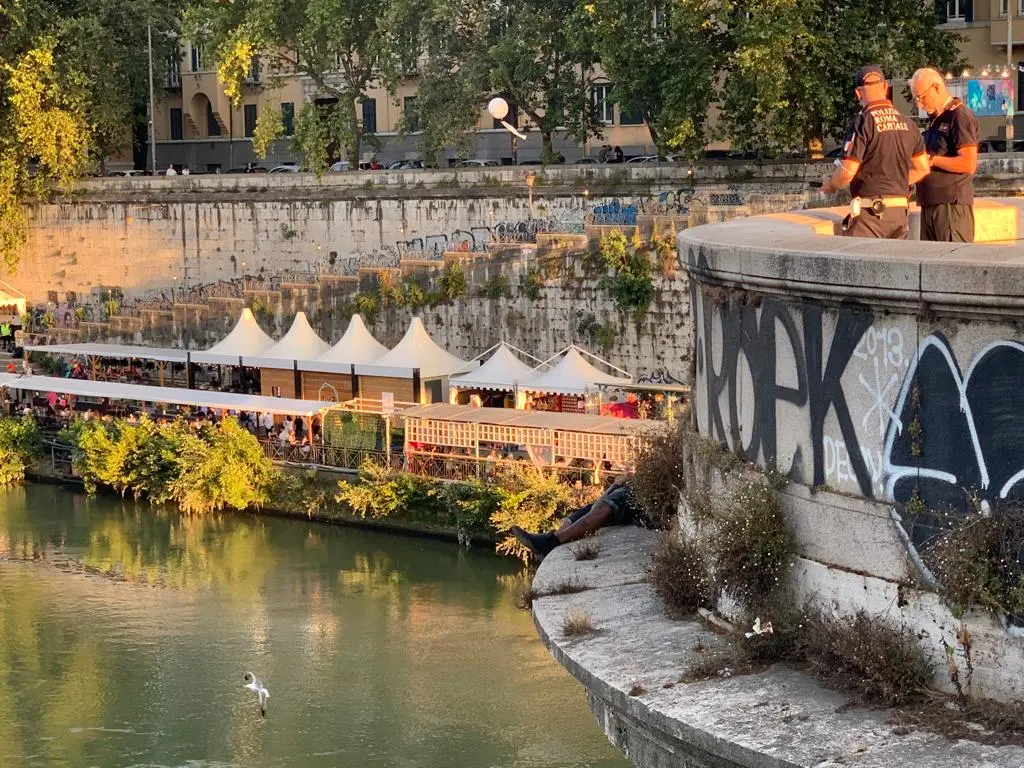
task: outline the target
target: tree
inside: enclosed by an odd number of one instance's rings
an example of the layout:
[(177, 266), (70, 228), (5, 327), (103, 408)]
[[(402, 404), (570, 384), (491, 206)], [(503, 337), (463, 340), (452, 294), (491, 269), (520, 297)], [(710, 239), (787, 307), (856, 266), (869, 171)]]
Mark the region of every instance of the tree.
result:
[(155, 62), (159, 76), (166, 65), (168, 51), (177, 50), (174, 35), (180, 12), (187, 0), (170, 0), (158, 4), (155, 0), (20, 0), (0, 5), (0, 258), (13, 271), (25, 238), (24, 200), (42, 195), (51, 184), (66, 185), (96, 162), (102, 168), (107, 157), (124, 147), (134, 125), (145, 121), (147, 95), (146, 19), (154, 21)]
[[(426, 21), (427, 60), (419, 87), (420, 123), (425, 127), (425, 150), (432, 151), (464, 139), (464, 134), (476, 124), (482, 107), (492, 96), (500, 95), (541, 131), (543, 161), (554, 162), (553, 135), (561, 128), (579, 142), (601, 134), (602, 127), (590, 99), (590, 87), (594, 81), (595, 43), (589, 12), (580, 0), (521, 0), (514, 2), (483, 0), (439, 0), (432, 19)], [(444, 20), (459, 19), (444, 29)]]
[(594, 0), (591, 13), (596, 31), (597, 47), (602, 68), (614, 84), (613, 95), (622, 112), (642, 116), (660, 153), (683, 152), (695, 156), (702, 151), (708, 140), (707, 115), (716, 95), (716, 74), (721, 62), (725, 42), (724, 27), (713, 20), (720, 15), (722, 4), (716, 0), (697, 0), (685, 3), (666, 3), (662, 0)]
[(884, 0), (869, 4), (850, 3), (845, 0), (756, 0), (737, 5), (729, 21), (729, 52), (724, 62), (723, 106), (723, 130), (739, 147), (772, 151), (803, 149), (826, 137), (839, 138), (859, 107), (853, 95), (852, 76), (857, 67), (867, 63), (878, 64), (890, 78), (907, 78), (917, 67), (959, 68), (958, 36), (936, 28), (938, 17), (934, 6), (914, 0)]
[(274, 0), (204, 0), (190, 13), (189, 33), (200, 39), (205, 38), (216, 47), (219, 77), (224, 82), (226, 94), (237, 104), (241, 99), (243, 83), (254, 63), (264, 59), (275, 70), (293, 71), (310, 79), (318, 91), (315, 110), (310, 103), (301, 111), (296, 125), (297, 143), (305, 152), (306, 168), (318, 173), (325, 170), (336, 148), (343, 148), (352, 168), (357, 167), (364, 132), (356, 106), (376, 84), (391, 90), (406, 71), (409, 30), (417, 29), (410, 0), (387, 0), (371, 3), (360, 0), (297, 0), (285, 3)]

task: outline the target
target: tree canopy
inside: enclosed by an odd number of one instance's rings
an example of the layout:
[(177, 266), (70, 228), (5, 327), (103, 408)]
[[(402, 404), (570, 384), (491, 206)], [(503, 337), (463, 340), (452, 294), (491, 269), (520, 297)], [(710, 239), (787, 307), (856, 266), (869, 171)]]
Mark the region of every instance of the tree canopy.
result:
[(186, 0), (170, 0), (159, 4), (153, 0), (12, 0), (0, 4), (0, 258), (13, 270), (26, 235), (22, 202), (26, 197), (40, 194), (51, 184), (62, 185), (131, 146), (133, 126), (145, 123), (148, 87), (147, 21), (152, 21), (154, 33), (154, 62), (158, 77), (165, 71), (169, 55), (177, 50), (176, 33)]

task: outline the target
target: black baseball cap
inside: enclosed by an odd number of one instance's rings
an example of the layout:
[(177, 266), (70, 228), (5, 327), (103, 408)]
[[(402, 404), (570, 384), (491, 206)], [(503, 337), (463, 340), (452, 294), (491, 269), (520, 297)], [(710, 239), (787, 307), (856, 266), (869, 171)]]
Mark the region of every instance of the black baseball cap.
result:
[(855, 73), (854, 82), (855, 87), (877, 84), (885, 81), (885, 76), (882, 70), (878, 66), (872, 65), (866, 65), (859, 68)]

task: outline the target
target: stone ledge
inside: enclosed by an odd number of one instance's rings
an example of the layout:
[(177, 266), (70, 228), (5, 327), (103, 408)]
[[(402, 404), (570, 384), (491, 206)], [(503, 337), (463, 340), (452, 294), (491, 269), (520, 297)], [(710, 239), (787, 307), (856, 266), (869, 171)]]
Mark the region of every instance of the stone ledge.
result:
[[(760, 674), (683, 684), (676, 681), (703, 656), (692, 649), (697, 642), (713, 649), (724, 641), (696, 621), (669, 621), (650, 585), (640, 581), (657, 534), (635, 527), (603, 529), (598, 538), (602, 548), (597, 560), (576, 562), (569, 546), (558, 547), (541, 565), (533, 584), (539, 591), (565, 581), (576, 581), (589, 589), (579, 593), (535, 599), (533, 607), (534, 622), (541, 638), (556, 659), (587, 688), (589, 703), (609, 739), (641, 768), (779, 768), (851, 766), (858, 768), (980, 768), (1024, 765), (1024, 748), (1013, 746), (997, 747), (920, 732), (898, 736), (886, 710), (846, 709), (849, 701), (841, 694), (828, 690), (800, 671), (780, 664)], [(570, 610), (586, 610), (598, 631), (582, 638), (565, 638), (560, 625)], [(635, 697), (628, 694), (636, 684), (645, 690)]]

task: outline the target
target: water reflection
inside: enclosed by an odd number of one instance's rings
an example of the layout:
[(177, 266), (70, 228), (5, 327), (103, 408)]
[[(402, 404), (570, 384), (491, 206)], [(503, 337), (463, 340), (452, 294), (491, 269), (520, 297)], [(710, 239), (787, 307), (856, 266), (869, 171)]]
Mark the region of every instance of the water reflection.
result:
[[(551, 659), (537, 640), (528, 616), (513, 606), (521, 586), (516, 563), (436, 542), (262, 518), (238, 516), (189, 517), (113, 499), (90, 499), (55, 488), (37, 486), (0, 495), (0, 765), (120, 766), (124, 765), (339, 766), (626, 766), (606, 742), (585, 707), (584, 693)], [(248, 668), (259, 674), (272, 692), (267, 719), (262, 719), (240, 676)]]

